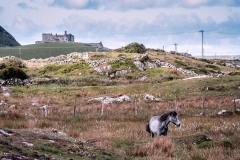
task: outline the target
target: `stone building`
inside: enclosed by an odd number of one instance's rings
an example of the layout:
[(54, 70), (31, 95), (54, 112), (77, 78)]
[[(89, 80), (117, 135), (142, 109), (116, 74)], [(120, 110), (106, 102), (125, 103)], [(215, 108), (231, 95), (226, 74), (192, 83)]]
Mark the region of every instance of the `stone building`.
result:
[(64, 35), (56, 35), (58, 34), (53, 35), (52, 33), (43, 33), (42, 36), (42, 42), (74, 42), (74, 36), (71, 34), (67, 34), (67, 31), (65, 31)]

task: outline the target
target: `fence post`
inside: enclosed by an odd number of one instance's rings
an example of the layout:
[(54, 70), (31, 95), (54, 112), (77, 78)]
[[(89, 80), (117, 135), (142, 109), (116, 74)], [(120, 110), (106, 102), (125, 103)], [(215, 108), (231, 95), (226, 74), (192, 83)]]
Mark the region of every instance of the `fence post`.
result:
[(25, 115), (26, 121), (28, 121), (28, 117), (29, 113), (28, 108), (30, 107), (26, 106)]
[(235, 96), (234, 99), (234, 111), (236, 111), (236, 105)]
[(205, 115), (205, 109), (204, 111), (205, 107), (205, 98), (206, 100), (205, 94), (202, 99), (202, 111), (201, 115)]
[(178, 111), (178, 106), (176, 98), (175, 101), (174, 99), (176, 111)]
[(134, 105), (135, 115), (137, 115), (137, 109), (138, 111), (137, 103), (137, 99), (135, 94)]
[(74, 118), (76, 115), (76, 103), (77, 95), (75, 95), (74, 104)]
[(101, 111), (101, 115), (103, 115), (104, 109), (104, 101), (102, 101), (101, 106), (102, 106)]

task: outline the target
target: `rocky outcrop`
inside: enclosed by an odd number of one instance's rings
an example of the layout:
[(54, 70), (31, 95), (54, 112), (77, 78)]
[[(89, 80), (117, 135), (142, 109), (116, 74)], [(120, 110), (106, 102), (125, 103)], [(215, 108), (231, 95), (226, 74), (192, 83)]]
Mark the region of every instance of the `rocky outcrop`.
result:
[(199, 75), (194, 72), (195, 71), (190, 71), (182, 68), (178, 68), (175, 66), (167, 62), (162, 62), (159, 60), (154, 61), (156, 62), (143, 62), (143, 63), (138, 60), (134, 62), (134, 63), (139, 70), (143, 71), (145, 70), (144, 68), (145, 66), (149, 68), (162, 67), (175, 69), (179, 72), (183, 74), (186, 74), (192, 76), (197, 76)]
[(126, 95), (124, 95), (117, 97), (113, 98), (108, 96), (102, 97), (98, 97), (89, 99), (88, 102), (95, 101), (99, 101), (105, 104), (110, 104), (116, 102), (131, 102), (131, 98), (130, 97)]
[(32, 79), (28, 79), (22, 80), (18, 78), (10, 78), (12, 79), (8, 79), (2, 82), (2, 85), (5, 86), (19, 86), (24, 85), (22, 86), (27, 85), (28, 85), (32, 83), (34, 81)]

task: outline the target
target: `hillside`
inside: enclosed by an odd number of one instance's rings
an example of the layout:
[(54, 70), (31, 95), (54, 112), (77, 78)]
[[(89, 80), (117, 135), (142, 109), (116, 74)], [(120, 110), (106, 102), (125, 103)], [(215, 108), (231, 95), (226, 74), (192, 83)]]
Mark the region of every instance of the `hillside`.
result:
[[(26, 67), (15, 61), (14, 66), (18, 66), (28, 74), (30, 78), (26, 80), (27, 85), (12, 85), (18, 80), (12, 79), (1, 82), (4, 87), (0, 87), (0, 101), (0, 158), (12, 159), (16, 157), (34, 159), (79, 159), (131, 159), (135, 160), (144, 159), (157, 159), (161, 158), (172, 159), (240, 159), (240, 144), (239, 133), (240, 97), (240, 75), (239, 68), (226, 65), (226, 61), (218, 60), (197, 59), (160, 51), (148, 50), (146, 54), (119, 52), (95, 53), (76, 53), (43, 59), (24, 60)], [(146, 125), (153, 115), (159, 115), (173, 110), (177, 110), (182, 127), (177, 127), (170, 122), (167, 137), (153, 138), (146, 132)], [(7, 70), (11, 59), (0, 61), (1, 70)], [(221, 111), (228, 111), (223, 114), (217, 114)], [(31, 45), (25, 47), (35, 48)]]
[[(68, 43), (43, 43), (39, 44), (34, 44), (16, 47), (10, 48), (0, 48), (0, 57), (9, 56), (9, 55), (21, 58), (22, 59), (28, 60), (34, 58), (38, 59), (39, 58), (46, 58), (53, 57), (61, 55), (65, 55), (74, 52), (96, 52), (96, 48), (92, 46), (82, 44)], [(98, 52), (103, 52), (108, 50), (98, 49)]]
[(20, 45), (11, 34), (6, 31), (1, 25), (0, 27), (0, 47), (7, 47), (20, 46)]
[(118, 154), (114, 153), (102, 148), (94, 146), (94, 145), (86, 142), (82, 142), (72, 138), (61, 132), (54, 130), (51, 132), (47, 132), (43, 130), (18, 130), (0, 129), (0, 159), (22, 159), (26, 160), (35, 159), (54, 159), (63, 160), (68, 159), (83, 160), (94, 159), (98, 160), (104, 159), (122, 159), (123, 156), (120, 158)]

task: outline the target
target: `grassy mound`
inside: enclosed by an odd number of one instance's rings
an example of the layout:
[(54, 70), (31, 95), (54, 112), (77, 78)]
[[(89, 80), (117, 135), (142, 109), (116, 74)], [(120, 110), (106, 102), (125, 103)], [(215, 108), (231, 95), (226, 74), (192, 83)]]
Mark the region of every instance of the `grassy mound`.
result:
[(144, 45), (142, 44), (140, 44), (135, 42), (133, 43), (132, 43), (126, 46), (115, 50), (116, 52), (120, 52), (133, 53), (138, 53), (142, 54), (146, 52), (146, 49)]

